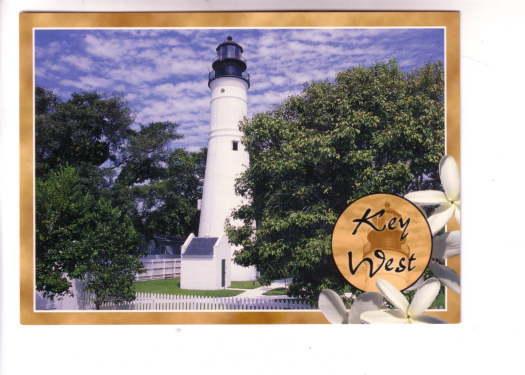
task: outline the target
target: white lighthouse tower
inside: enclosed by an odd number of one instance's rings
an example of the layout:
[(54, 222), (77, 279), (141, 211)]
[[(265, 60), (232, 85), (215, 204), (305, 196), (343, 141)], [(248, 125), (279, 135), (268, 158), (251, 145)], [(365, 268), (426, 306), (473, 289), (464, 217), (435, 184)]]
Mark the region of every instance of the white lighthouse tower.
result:
[[(225, 232), (226, 220), (231, 217), (232, 211), (243, 203), (243, 199), (235, 193), (235, 179), (249, 166), (249, 157), (241, 142), (242, 133), (239, 128), (239, 124), (247, 114), (247, 92), (250, 86), (249, 74), (245, 72), (247, 67), (243, 54), (243, 48), (229, 36), (216, 48), (217, 56), (212, 65), (213, 70), (210, 72), (208, 85), (211, 90), (211, 116), (206, 165), (198, 237), (189, 237), (182, 249), (182, 265), (181, 286), (191, 288), (202, 285), (202, 278), (208, 277), (203, 273), (204, 263), (200, 257), (199, 265), (189, 266), (197, 254), (205, 253), (213, 255), (213, 249), (195, 251), (198, 243), (205, 244), (205, 238), (214, 238), (219, 242), (229, 244)], [(256, 267), (243, 267), (234, 263), (234, 250), (241, 250), (230, 245), (227, 265), (221, 265), (222, 279), (229, 279), (233, 281), (256, 280)], [(199, 275), (201, 280), (191, 281)], [(193, 270), (189, 276), (190, 268)]]

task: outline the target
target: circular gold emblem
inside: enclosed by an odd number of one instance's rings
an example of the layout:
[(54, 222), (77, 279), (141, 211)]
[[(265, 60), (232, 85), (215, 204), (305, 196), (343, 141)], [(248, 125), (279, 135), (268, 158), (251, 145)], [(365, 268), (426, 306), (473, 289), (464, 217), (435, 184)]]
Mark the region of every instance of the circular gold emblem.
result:
[(335, 262), (340, 272), (350, 284), (363, 291), (377, 291), (376, 283), (378, 279), (387, 280), (400, 290), (404, 290), (414, 284), (422, 275), (429, 263), (432, 251), (432, 234), (426, 218), (419, 208), (409, 201), (396, 195), (384, 193), (378, 193), (365, 196), (351, 203), (339, 217), (334, 228), (332, 236), (332, 251)]

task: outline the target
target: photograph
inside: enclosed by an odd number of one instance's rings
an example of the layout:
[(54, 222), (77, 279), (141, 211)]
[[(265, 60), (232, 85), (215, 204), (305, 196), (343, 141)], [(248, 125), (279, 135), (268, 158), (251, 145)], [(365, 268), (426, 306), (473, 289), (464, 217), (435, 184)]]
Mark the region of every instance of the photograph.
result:
[[(34, 120), (34, 241), (33, 312), (205, 312), (230, 314), (236, 312), (303, 312), (315, 322), (332, 322), (332, 305), (357, 310), (373, 296), (375, 309), (382, 313), (392, 307), (390, 295), (381, 286), (383, 281), (409, 300), (430, 289), (426, 309), (432, 315), (448, 312), (448, 296), (459, 294), (459, 275), (447, 264), (450, 246), (459, 248), (459, 231), (445, 232), (447, 221), (459, 225), (459, 193), (449, 191), (458, 179), (442, 177), (458, 166), (447, 149), (446, 114), (446, 27), (333, 27), (34, 27), (32, 31)], [(355, 239), (347, 238), (348, 226), (337, 227), (352, 203), (377, 193), (386, 193), (381, 201), (369, 203), (379, 210)], [(398, 217), (413, 229), (407, 243), (406, 232), (390, 226)], [(352, 323), (367, 323), (359, 315)]]

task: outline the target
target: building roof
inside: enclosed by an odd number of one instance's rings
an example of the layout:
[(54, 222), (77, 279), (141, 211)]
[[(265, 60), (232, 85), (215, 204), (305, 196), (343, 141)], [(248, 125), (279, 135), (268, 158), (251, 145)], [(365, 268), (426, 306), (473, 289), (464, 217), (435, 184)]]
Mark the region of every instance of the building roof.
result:
[(183, 255), (185, 257), (189, 256), (190, 257), (213, 257), (213, 248), (218, 239), (217, 237), (194, 237), (189, 244), (186, 250)]

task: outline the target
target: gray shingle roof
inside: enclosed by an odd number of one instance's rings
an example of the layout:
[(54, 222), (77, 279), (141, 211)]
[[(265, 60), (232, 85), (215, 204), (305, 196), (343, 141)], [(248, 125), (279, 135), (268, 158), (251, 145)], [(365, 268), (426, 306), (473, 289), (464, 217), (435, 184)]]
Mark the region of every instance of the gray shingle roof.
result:
[(191, 256), (204, 257), (209, 257), (213, 256), (213, 247), (218, 239), (217, 237), (194, 237), (191, 241), (183, 255), (184, 257), (188, 256), (193, 257)]

